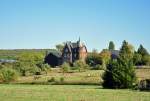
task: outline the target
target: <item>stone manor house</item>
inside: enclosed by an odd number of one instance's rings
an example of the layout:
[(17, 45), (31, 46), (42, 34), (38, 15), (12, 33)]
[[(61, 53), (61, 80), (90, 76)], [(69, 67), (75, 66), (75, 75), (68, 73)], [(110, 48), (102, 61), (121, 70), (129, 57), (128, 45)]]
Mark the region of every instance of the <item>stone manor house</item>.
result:
[(65, 62), (72, 64), (77, 60), (79, 60), (79, 59), (83, 61), (85, 61), (85, 60), (87, 56), (87, 48), (84, 43), (81, 42), (80, 37), (78, 41), (73, 43), (71, 42), (70, 41), (65, 43), (64, 47), (62, 52), (57, 51), (55, 50), (48, 52), (45, 58), (45, 63), (47, 63), (52, 66), (58, 66), (64, 63)]

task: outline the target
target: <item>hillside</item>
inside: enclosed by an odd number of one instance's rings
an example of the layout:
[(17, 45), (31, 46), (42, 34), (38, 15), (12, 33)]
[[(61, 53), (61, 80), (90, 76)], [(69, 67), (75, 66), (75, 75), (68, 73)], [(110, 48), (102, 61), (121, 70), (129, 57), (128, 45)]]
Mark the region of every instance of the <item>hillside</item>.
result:
[(4, 50), (6, 49), (0, 49), (0, 59), (16, 59), (19, 54), (26, 53), (31, 53), (36, 52), (36, 53), (45, 55), (47, 51), (52, 51), (55, 49), (16, 49), (8, 50), (10, 49)]

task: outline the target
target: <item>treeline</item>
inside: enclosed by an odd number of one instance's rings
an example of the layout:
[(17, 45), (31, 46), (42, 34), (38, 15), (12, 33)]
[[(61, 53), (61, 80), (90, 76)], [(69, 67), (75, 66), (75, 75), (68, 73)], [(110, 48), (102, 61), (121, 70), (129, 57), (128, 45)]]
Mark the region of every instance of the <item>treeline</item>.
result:
[[(86, 63), (94, 69), (97, 69), (106, 68), (106, 66), (112, 58), (115, 59), (117, 59), (119, 57), (121, 50), (122, 49), (118, 50), (115, 50), (115, 45), (111, 40), (108, 46), (108, 48), (104, 49), (99, 53), (98, 51), (94, 49), (91, 53), (88, 53), (88, 55), (86, 59)], [(140, 45), (138, 49), (136, 50), (135, 50), (133, 45), (129, 44), (128, 45), (128, 46), (132, 53), (133, 57), (132, 56), (134, 66), (150, 66), (150, 56), (148, 52), (143, 46), (144, 45)]]
[(16, 58), (16, 62), (11, 63), (7, 62), (0, 63), (0, 82), (8, 82), (15, 81), (17, 80), (19, 76), (23, 76), (36, 75), (47, 74), (47, 72), (51, 69), (49, 65), (44, 63), (44, 60), (45, 54), (44, 54), (40, 52), (31, 51), (29, 52), (22, 52), (17, 55), (16, 54), (15, 60)]
[(11, 49), (13, 50), (9, 49), (11, 50), (5, 49), (0, 49), (0, 59), (11, 59), (16, 60), (18, 55), (25, 53), (30, 53), (35, 52), (33, 53), (41, 54), (45, 55), (47, 51), (50, 51), (54, 49)]
[[(86, 63), (92, 67), (94, 69), (101, 69), (105, 71), (103, 77), (103, 84), (102, 84), (104, 88), (120, 88), (131, 88), (143, 90), (150, 90), (150, 79), (149, 79), (138, 81), (135, 72), (136, 66), (150, 66), (150, 56), (147, 50), (141, 45), (139, 47), (137, 51), (135, 50), (134, 49), (133, 45), (129, 44), (128, 42), (124, 40), (120, 49), (121, 50), (115, 50), (115, 46), (113, 42), (111, 41), (109, 44), (108, 48), (103, 50), (99, 53), (95, 50), (87, 56)], [(112, 52), (118, 52), (117, 54), (115, 53), (115, 54)], [(116, 55), (115, 57), (113, 56)]]

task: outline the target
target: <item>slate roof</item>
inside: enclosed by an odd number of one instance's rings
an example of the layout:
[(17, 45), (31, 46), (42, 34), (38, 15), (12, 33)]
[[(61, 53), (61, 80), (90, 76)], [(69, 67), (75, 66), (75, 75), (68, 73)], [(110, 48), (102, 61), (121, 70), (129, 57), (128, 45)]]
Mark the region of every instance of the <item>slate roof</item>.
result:
[(56, 50), (51, 50), (47, 52), (47, 56), (48, 54), (52, 54), (59, 58), (61, 58), (62, 54), (62, 53)]
[(72, 44), (72, 48), (77, 48), (78, 47), (78, 43), (70, 43)]
[(72, 48), (73, 49), (80, 47), (78, 46), (78, 42), (76, 43), (67, 42), (66, 44), (69, 49), (69, 52), (72, 52)]

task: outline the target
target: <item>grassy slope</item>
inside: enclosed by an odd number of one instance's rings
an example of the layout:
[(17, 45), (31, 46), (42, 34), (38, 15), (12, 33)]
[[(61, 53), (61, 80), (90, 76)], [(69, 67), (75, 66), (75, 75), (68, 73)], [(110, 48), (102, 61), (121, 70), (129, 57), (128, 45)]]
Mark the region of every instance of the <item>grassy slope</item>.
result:
[(0, 84), (0, 101), (150, 101), (150, 93), (148, 92), (142, 92), (127, 90), (116, 90), (106, 89), (102, 89), (98, 86), (76, 85), (7, 85), (2, 84), (1, 86)]

